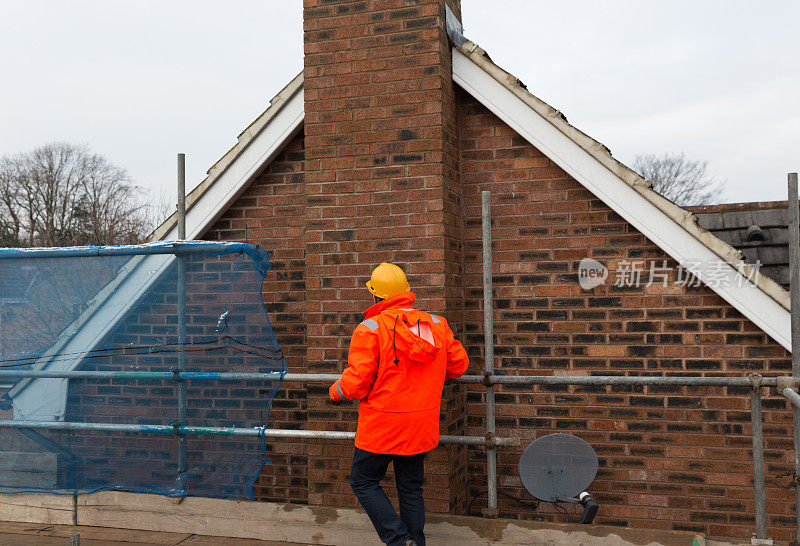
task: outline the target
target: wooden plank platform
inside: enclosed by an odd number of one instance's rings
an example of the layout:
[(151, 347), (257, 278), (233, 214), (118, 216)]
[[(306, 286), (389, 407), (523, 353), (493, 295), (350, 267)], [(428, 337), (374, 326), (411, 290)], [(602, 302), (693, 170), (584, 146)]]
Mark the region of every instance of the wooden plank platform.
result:
[(133, 544), (148, 546), (206, 546), (223, 544), (233, 546), (284, 546), (288, 543), (250, 539), (240, 539), (225, 537), (200, 536), (191, 534), (81, 526), (43, 525), (34, 525), (22, 523), (0, 522), (0, 544), (7, 546), (64, 546), (68, 543), (71, 532), (80, 532), (81, 546), (129, 546)]
[[(105, 529), (101, 544), (124, 542), (125, 530), (141, 533), (138, 540), (153, 544), (169, 544), (174, 537), (183, 540), (180, 544), (325, 544), (330, 545), (357, 544), (361, 546), (380, 545), (375, 532), (362, 510), (274, 503), (237, 501), (194, 497), (175, 499), (162, 496), (119, 492), (101, 492), (71, 497), (44, 495), (0, 495), (0, 520), (44, 524), (28, 525), (27, 529), (40, 529), (48, 526), (62, 534), (64, 525), (77, 524), (86, 529)], [(700, 533), (624, 528), (611, 526), (566, 524), (429, 514), (425, 530), (430, 544), (488, 545), (525, 544), (580, 544), (606, 546), (667, 545), (706, 546), (706, 541)], [(82, 534), (82, 544), (90, 544)], [(36, 538), (47, 537), (40, 531)]]
[(0, 520), (5, 521), (37, 523), (44, 524), (70, 525), (75, 523), (75, 515), (74, 498), (70, 496), (37, 494), (0, 494)]

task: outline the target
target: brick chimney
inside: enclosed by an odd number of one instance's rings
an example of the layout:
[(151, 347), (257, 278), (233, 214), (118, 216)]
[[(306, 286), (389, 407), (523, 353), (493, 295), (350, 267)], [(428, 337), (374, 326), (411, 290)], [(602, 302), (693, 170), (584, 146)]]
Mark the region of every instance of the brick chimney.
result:
[[(443, 314), (458, 333), (463, 324), (461, 192), (458, 173), (457, 132), (450, 50), (445, 23), (446, 4), (460, 17), (459, 0), (304, 0), (305, 187), (306, 221), (304, 240), (306, 267), (307, 360), (310, 372), (340, 372), (346, 362), (350, 334), (372, 299), (363, 286), (373, 268), (382, 261), (394, 262), (405, 268), (421, 309)], [(347, 482), (351, 449), (330, 445), (309, 445), (309, 503), (314, 504), (355, 504)], [(435, 511), (464, 511), (464, 449), (439, 447), (430, 459), (435, 470), (428, 480), (429, 508)], [(308, 387), (309, 428), (351, 429), (355, 421), (355, 409), (340, 409), (327, 404), (324, 388)], [(448, 386), (443, 407), (442, 434), (462, 434), (464, 423), (464, 396)]]

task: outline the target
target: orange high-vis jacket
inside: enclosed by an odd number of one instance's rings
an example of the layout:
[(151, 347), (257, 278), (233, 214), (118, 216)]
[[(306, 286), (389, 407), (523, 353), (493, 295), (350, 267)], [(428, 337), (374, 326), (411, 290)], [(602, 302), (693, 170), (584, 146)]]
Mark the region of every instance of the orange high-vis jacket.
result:
[(360, 400), (358, 423), (355, 442), (356, 447), (372, 453), (410, 455), (429, 451), (438, 445), (441, 397), (445, 379), (458, 378), (467, 370), (468, 356), (461, 343), (457, 341), (444, 318), (410, 307), (417, 295), (407, 292), (383, 301), (369, 308), (364, 314), (365, 320), (357, 326), (352, 336), (347, 367), (340, 378), (328, 390), (332, 400)]

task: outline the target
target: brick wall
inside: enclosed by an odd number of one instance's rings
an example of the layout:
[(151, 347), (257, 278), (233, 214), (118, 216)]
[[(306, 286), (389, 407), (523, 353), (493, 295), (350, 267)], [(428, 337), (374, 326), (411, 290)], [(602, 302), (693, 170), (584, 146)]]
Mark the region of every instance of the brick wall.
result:
[[(460, 311), (460, 194), (458, 190), (455, 112), (449, 42), (445, 34), (445, 0), (304, 0), (304, 77), (306, 153), (306, 228), (305, 232), (307, 349), (309, 371), (340, 371), (346, 358), (350, 332), (371, 300), (363, 284), (376, 263), (388, 260), (404, 266), (419, 296), (419, 306), (433, 312)], [(352, 450), (342, 446), (316, 445), (309, 461), (309, 501), (315, 504), (354, 503), (347, 480)], [(463, 449), (445, 447), (431, 458), (431, 507), (445, 511), (463, 501)], [(326, 387), (309, 388), (308, 411), (309, 427), (353, 430), (354, 411), (329, 405)], [(463, 426), (463, 404), (455, 403), (455, 390), (446, 394), (443, 429), (456, 434)], [(452, 316), (459, 329), (459, 316)]]
[[(705, 286), (694, 288), (675, 284), (674, 272), (665, 287), (659, 277), (649, 286), (615, 287), (611, 282), (586, 292), (577, 283), (577, 263), (589, 256), (610, 267), (609, 282), (628, 260), (651, 262), (676, 266), (664, 253), (471, 97), (459, 92), (460, 161), (465, 223), (465, 298), (467, 342), (474, 374), (482, 368), (480, 190), (492, 191), (496, 365), (499, 374), (597, 374), (710, 375), (785, 374), (791, 369), (787, 352)], [(659, 528), (689, 529), (719, 535), (747, 537), (754, 528), (751, 449), (748, 390), (716, 388), (524, 388), (500, 386), (497, 395), (497, 434), (521, 436), (524, 444), (552, 431), (574, 434), (588, 441), (598, 452), (601, 468), (590, 490), (601, 504), (598, 523)], [(786, 402), (773, 396), (765, 399), (765, 447), (768, 487), (770, 536), (789, 538), (793, 520), (793, 499), (781, 475), (791, 469), (791, 426)], [(528, 498), (517, 476), (518, 451), (501, 451), (499, 458), (499, 487), (511, 494)], [(481, 434), (484, 422), (483, 388), (475, 387), (468, 390), (468, 434)], [(501, 512), (519, 517), (564, 520), (547, 504), (532, 512), (501, 496)], [(469, 453), (470, 497), (483, 490), (484, 452), (475, 449)], [(474, 504), (473, 513), (486, 501), (481, 496)]]

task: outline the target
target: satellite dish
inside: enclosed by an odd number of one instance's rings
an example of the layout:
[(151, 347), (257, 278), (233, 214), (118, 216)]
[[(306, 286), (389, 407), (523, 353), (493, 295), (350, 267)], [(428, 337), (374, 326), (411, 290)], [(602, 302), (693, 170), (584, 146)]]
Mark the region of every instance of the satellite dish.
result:
[(575, 436), (567, 434), (550, 434), (537, 439), (527, 446), (520, 457), (518, 469), (524, 487), (534, 497), (546, 502), (574, 501), (575, 497), (587, 489), (596, 476), (598, 468), (598, 458), (593, 448), (585, 441)]

